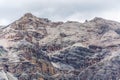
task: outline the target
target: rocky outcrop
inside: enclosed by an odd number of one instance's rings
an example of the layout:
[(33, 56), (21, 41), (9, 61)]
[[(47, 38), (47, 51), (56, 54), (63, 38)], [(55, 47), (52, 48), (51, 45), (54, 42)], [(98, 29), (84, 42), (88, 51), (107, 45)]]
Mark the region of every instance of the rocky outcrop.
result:
[(92, 20), (81, 23), (72, 21), (64, 22), (53, 22), (45, 18), (39, 18), (35, 16), (30, 13), (27, 13), (22, 17), (14, 22), (5, 27), (0, 29), (0, 79), (3, 80), (57, 80), (119, 80), (120, 68), (119, 70), (120, 64), (120, 57), (119, 53), (120, 45), (120, 33), (119, 29), (120, 23), (114, 21), (106, 20), (102, 18), (97, 17)]

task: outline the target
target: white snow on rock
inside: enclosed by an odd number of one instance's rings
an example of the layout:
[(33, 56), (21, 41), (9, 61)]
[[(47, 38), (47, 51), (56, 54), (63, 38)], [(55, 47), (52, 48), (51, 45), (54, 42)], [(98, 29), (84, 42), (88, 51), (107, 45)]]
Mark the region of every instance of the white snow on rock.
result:
[(74, 68), (72, 66), (61, 63), (57, 63), (51, 62), (53, 66), (59, 69), (64, 70), (74, 70)]
[(8, 80), (8, 78), (6, 74), (2, 69), (0, 72), (0, 80)]
[(11, 74), (12, 73), (7, 72), (6, 74), (8, 78), (8, 80), (19, 80)]
[(0, 80), (19, 80), (17, 78), (12, 75), (12, 74), (8, 72), (4, 72), (2, 69), (0, 72)]

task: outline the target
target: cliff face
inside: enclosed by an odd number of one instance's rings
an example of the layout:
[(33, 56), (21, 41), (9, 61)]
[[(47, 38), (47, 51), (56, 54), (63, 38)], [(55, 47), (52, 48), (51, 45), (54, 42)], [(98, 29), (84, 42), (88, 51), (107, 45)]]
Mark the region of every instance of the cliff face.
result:
[(5, 27), (0, 29), (1, 32), (0, 35), (0, 79), (3, 80), (3, 79), (8, 80), (60, 80), (62, 79), (69, 80), (119, 80), (120, 78), (120, 57), (119, 53), (120, 43), (120, 23), (95, 17), (93, 20), (82, 23), (70, 21), (64, 23), (62, 22), (53, 22), (45, 18), (39, 18), (35, 16), (30, 13), (27, 13), (22, 17), (18, 20)]

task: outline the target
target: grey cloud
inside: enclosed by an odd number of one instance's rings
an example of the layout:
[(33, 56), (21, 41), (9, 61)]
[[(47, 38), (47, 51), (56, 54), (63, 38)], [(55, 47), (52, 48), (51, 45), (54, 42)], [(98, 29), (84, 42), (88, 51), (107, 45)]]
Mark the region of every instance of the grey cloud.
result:
[(118, 9), (120, 8), (119, 3), (120, 1), (118, 0), (8, 0), (10, 1), (6, 0), (0, 0), (0, 20), (4, 19), (5, 20), (9, 20), (9, 22), (11, 22), (17, 19), (27, 12), (30, 12), (39, 17), (44, 17), (54, 20), (64, 20), (64, 21), (69, 19), (70, 17), (72, 20), (72, 16), (74, 21), (74, 18), (78, 18), (78, 20), (80, 19), (84, 20), (82, 19), (90, 19), (92, 17), (97, 16), (106, 17), (100, 14), (101, 13), (106, 13), (106, 11), (110, 11), (112, 14), (112, 11), (120, 10)]

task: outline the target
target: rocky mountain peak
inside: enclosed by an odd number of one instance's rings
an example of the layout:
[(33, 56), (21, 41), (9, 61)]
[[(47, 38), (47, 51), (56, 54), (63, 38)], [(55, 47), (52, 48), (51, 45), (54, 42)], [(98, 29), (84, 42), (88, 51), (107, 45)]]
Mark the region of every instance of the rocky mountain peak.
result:
[(99, 17), (95, 17), (94, 20), (103, 20), (103, 18)]
[(23, 17), (31, 18), (29, 17), (34, 17), (31, 13), (27, 13), (23, 15), (25, 16)]
[(35, 21), (33, 22), (38, 21), (41, 19), (35, 16), (31, 13), (27, 13), (25, 14), (18, 20), (16, 20), (20, 22), (31, 21)]
[(94, 18), (89, 22), (101, 22), (102, 20), (102, 22), (106, 20), (100, 17), (96, 17)]
[(47, 23), (52, 22), (46, 18), (40, 18), (35, 16), (31, 13), (27, 13), (23, 15), (22, 19), (27, 19), (35, 21), (44, 22), (49, 22)]
[(14, 22), (7, 27), (11, 26), (9, 27), (12, 28), (16, 30), (20, 30), (33, 29), (37, 29), (38, 31), (38, 28), (42, 27), (42, 28), (46, 26), (49, 26), (51, 22), (51, 21), (46, 18), (39, 18), (30, 13), (27, 13), (23, 15), (24, 16)]

